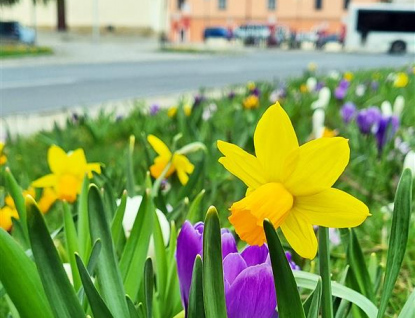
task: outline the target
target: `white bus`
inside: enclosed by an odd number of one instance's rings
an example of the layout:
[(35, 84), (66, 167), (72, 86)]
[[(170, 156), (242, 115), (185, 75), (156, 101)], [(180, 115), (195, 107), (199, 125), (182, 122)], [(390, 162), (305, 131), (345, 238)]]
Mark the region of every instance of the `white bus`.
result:
[(351, 51), (372, 51), (396, 53), (415, 52), (415, 4), (409, 4), (407, 5), (383, 3), (382, 4), (354, 5), (350, 6), (346, 22), (346, 26), (345, 49)]

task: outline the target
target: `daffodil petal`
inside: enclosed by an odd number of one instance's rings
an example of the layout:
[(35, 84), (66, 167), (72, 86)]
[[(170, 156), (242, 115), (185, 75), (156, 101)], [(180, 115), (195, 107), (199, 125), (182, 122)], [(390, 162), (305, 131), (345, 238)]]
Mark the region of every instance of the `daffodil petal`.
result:
[(293, 208), (289, 213), (285, 220), (281, 225), (282, 231), (285, 237), (293, 249), (301, 256), (305, 258), (312, 259), (316, 256), (317, 250), (317, 241), (312, 225), (305, 220), (302, 215), (297, 213), (297, 209)]
[(294, 150), (298, 148), (298, 141), (290, 119), (287, 114), (277, 102), (275, 105), (269, 107), (259, 121), (254, 136), (254, 142), (256, 155), (262, 165), (267, 176), (267, 182), (280, 182), (281, 180), (284, 162), (289, 154)]
[(156, 153), (163, 157), (170, 159), (171, 155), (171, 152), (164, 142), (155, 136), (150, 134), (150, 135), (147, 136), (147, 139), (150, 144)]
[(36, 188), (55, 187), (56, 187), (57, 183), (57, 177), (53, 174), (49, 174), (34, 181), (31, 185), (32, 186)]
[(359, 225), (370, 215), (368, 207), (361, 201), (343, 191), (332, 188), (313, 195), (301, 197), (297, 197), (294, 205), (299, 214), (311, 224), (335, 228), (341, 228), (354, 227)]
[(53, 173), (57, 174), (61, 173), (66, 170), (69, 165), (68, 164), (68, 157), (64, 150), (56, 145), (53, 145), (49, 148), (47, 158), (48, 156), (48, 164), (50, 169)]
[(349, 162), (350, 150), (347, 139), (340, 137), (332, 138), (320, 138), (309, 142), (303, 145), (291, 153), (284, 166), (283, 181), (285, 187), (295, 196), (304, 196), (320, 192), (331, 187), (341, 174)]
[[(170, 159), (163, 157), (159, 156), (155, 158), (154, 163), (151, 167), (150, 165), (150, 171), (151, 175), (155, 178), (157, 178), (161, 175), (168, 163), (169, 163)], [(167, 172), (165, 176), (166, 178), (170, 176), (175, 170), (175, 168), (173, 164), (172, 164)]]
[(88, 171), (86, 158), (84, 150), (81, 148), (79, 148), (68, 154), (68, 164), (67, 171), (71, 174), (83, 179), (84, 176)]
[(101, 165), (98, 163), (89, 163), (91, 164), (87, 164), (88, 176), (90, 178), (94, 177), (93, 176), (92, 172), (97, 172), (95, 173), (100, 174), (101, 172)]
[(217, 143), (218, 148), (225, 157), (221, 157), (219, 161), (228, 171), (240, 179), (249, 187), (254, 189), (257, 188), (266, 182), (263, 171), (262, 166), (258, 159), (254, 156), (246, 152), (238, 146), (219, 140)]
[(173, 164), (177, 172), (177, 175), (182, 185), (186, 185), (189, 179), (188, 173), (189, 174), (191, 174), (194, 170), (194, 166), (188, 159), (188, 158), (183, 155), (179, 155), (175, 154), (173, 158)]

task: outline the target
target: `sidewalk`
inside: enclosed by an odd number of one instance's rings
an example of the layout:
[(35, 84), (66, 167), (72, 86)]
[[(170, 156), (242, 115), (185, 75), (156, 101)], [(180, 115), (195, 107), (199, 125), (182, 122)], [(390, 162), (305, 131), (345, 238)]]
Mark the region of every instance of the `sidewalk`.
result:
[(1, 67), (18, 67), (48, 65), (73, 64), (108, 63), (141, 61), (168, 60), (199, 57), (197, 54), (186, 54), (185, 57), (181, 54), (160, 51), (160, 46), (157, 38), (144, 37), (133, 35), (123, 35), (105, 34), (94, 40), (91, 34), (60, 33), (51, 31), (49, 32), (39, 32), (37, 42), (39, 46), (46, 46), (52, 48), (54, 52), (54, 55), (30, 57), (14, 58), (0, 60)]

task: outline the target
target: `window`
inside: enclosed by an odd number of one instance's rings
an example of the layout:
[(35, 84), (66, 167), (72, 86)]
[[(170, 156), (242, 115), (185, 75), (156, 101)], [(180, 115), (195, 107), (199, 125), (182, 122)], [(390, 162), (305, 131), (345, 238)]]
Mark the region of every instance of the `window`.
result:
[(317, 10), (321, 10), (322, 8), (322, 1), (324, 0), (315, 0), (315, 9)]
[(415, 12), (401, 11), (368, 10), (358, 10), (357, 26), (357, 30), (363, 33), (374, 32), (409, 32), (407, 33), (415, 32)]
[(271, 10), (275, 10), (276, 8), (276, 0), (268, 0), (268, 9)]
[(223, 10), (226, 9), (226, 0), (218, 0), (218, 8)]
[(344, 0), (344, 9), (348, 9), (350, 2), (350, 0)]
[(177, 7), (180, 11), (181, 10), (185, 1), (186, 0), (177, 0)]

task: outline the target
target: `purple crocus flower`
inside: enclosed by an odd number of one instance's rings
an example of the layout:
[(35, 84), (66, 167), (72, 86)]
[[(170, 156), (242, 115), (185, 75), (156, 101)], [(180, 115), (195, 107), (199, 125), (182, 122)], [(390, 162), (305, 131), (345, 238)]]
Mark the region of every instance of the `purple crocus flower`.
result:
[(230, 91), (228, 94), (228, 99), (232, 100), (236, 95), (234, 91)]
[(156, 115), (159, 111), (160, 110), (160, 106), (157, 104), (153, 104), (150, 106), (150, 110), (149, 111), (151, 116), (152, 116)]
[(193, 107), (197, 107), (204, 101), (205, 101), (206, 98), (202, 95), (196, 95), (194, 98)]
[(351, 102), (348, 102), (344, 104), (341, 109), (341, 115), (343, 120), (346, 124), (350, 123), (351, 120), (354, 119), (354, 118), (356, 114), (356, 108), (355, 104)]
[(380, 110), (376, 107), (369, 107), (358, 112), (356, 119), (357, 124), (361, 133), (365, 134), (369, 134), (370, 133), (373, 126), (377, 125), (380, 120), (382, 116)]
[[(240, 254), (237, 250), (235, 241), (231, 233), (226, 229), (222, 229), (222, 251), (225, 294), (228, 318), (251, 318), (256, 317), (267, 318), (276, 317), (275, 309), (276, 307), (276, 297), (272, 271), (267, 245), (260, 246), (248, 246)], [(181, 294), (184, 308), (187, 308), (192, 275), (193, 264), (197, 255), (202, 255), (203, 251), (203, 231), (204, 225), (201, 221), (193, 226), (187, 220), (183, 226), (179, 235), (177, 243), (177, 263)], [(288, 259), (292, 269), (298, 269), (298, 266), (292, 261), (290, 253), (286, 253)]]
[(334, 94), (336, 98), (336, 99), (340, 100), (344, 99), (345, 96), (349, 87), (349, 81), (342, 79), (339, 83), (338, 87), (335, 89), (335, 93)]
[(317, 92), (321, 90), (325, 85), (325, 83), (321, 81), (320, 80), (317, 84), (315, 89)]
[(255, 96), (259, 97), (261, 92), (260, 91), (258, 87), (256, 87), (250, 91), (251, 96), (252, 95), (256, 95)]

